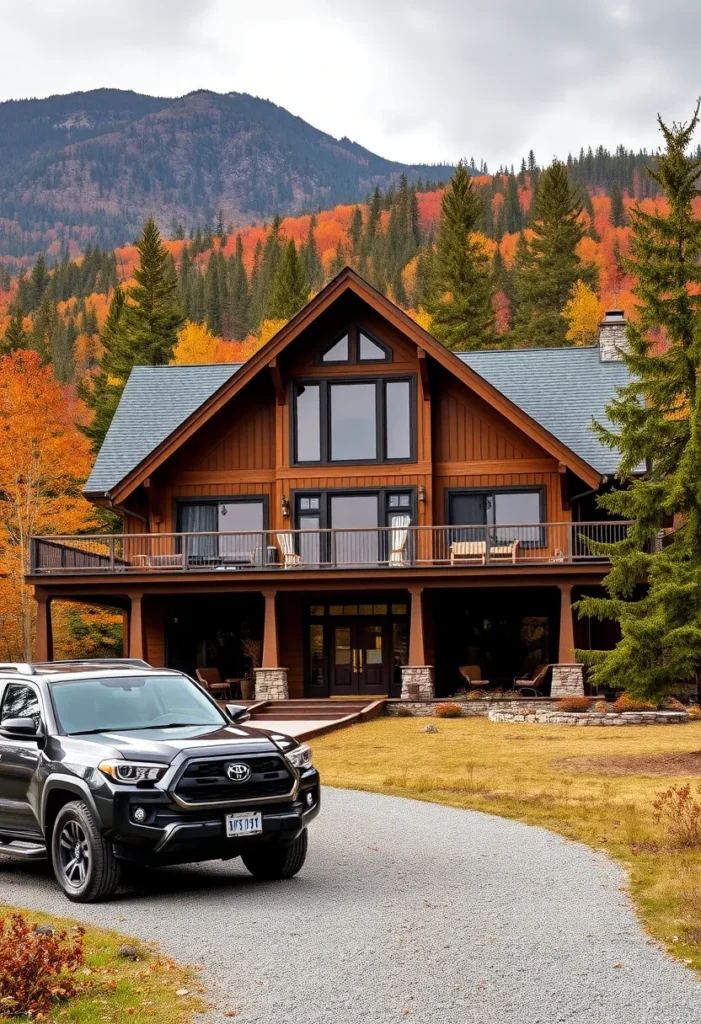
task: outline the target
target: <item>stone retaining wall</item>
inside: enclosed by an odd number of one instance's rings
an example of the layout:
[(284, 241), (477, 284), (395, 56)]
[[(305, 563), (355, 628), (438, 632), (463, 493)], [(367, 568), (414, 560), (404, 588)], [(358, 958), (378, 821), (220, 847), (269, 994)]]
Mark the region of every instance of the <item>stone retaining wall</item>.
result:
[(433, 717), (437, 705), (448, 703), (455, 703), (459, 705), (462, 711), (462, 715), (468, 717), (486, 717), (492, 711), (501, 710), (507, 712), (513, 712), (514, 708), (525, 709), (524, 713), (531, 714), (536, 712), (553, 711), (557, 708), (559, 701), (546, 698), (523, 698), (456, 700), (446, 698), (442, 700), (411, 701), (405, 699), (395, 702), (388, 701), (385, 706), (387, 715), (393, 716), (406, 715), (408, 711), (412, 716), (421, 717)]
[(570, 713), (551, 710), (543, 710), (528, 712), (520, 708), (509, 710), (490, 710), (487, 718), (494, 722), (552, 724), (579, 726), (617, 726), (671, 724), (680, 724), (690, 721), (687, 712), (669, 711), (610, 713), (587, 712), (581, 713)]

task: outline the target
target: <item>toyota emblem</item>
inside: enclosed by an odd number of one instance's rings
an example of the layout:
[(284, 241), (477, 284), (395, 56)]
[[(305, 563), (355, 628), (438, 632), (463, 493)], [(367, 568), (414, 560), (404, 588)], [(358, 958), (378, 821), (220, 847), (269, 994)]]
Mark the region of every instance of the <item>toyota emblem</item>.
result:
[(249, 765), (242, 763), (232, 763), (226, 768), (228, 777), (233, 781), (238, 783), (242, 783), (248, 780), (252, 774)]

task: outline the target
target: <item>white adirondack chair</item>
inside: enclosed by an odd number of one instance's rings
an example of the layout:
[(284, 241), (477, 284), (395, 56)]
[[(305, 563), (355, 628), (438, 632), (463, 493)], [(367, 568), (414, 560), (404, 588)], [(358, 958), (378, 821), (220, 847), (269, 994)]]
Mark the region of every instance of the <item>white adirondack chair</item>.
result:
[(284, 561), (284, 568), (294, 567), (299, 565), (303, 562), (301, 556), (295, 551), (293, 534), (289, 532), (278, 532), (277, 538)]

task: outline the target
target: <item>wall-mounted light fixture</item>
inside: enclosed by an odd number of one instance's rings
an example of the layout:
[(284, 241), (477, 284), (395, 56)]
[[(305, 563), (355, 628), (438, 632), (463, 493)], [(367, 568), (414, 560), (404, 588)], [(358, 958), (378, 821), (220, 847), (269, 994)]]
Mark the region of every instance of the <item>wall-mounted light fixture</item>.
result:
[(425, 502), (426, 493), (424, 485), (419, 485), (418, 492), (418, 501), (421, 503)]
[(283, 518), (288, 519), (290, 516), (290, 502), (287, 496), (283, 495), (281, 499), (281, 504), (282, 514)]

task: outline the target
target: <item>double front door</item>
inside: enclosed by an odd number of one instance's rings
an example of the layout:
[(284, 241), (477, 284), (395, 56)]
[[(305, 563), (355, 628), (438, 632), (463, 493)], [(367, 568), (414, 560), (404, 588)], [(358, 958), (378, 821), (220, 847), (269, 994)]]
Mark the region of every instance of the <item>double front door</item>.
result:
[(333, 622), (331, 642), (330, 689), (331, 695), (383, 695), (389, 692), (391, 661), (390, 639), (387, 623), (368, 621), (345, 621)]

